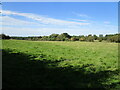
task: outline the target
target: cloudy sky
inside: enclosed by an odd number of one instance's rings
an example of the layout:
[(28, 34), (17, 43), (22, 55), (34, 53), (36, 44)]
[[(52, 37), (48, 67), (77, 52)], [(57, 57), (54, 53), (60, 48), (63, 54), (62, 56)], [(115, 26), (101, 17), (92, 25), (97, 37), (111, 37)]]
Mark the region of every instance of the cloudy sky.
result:
[(118, 31), (118, 3), (116, 2), (70, 2), (24, 2), (9, 2), (4, 3), (6, 2), (2, 3), (2, 11), (1, 9), (2, 14), (0, 17), (0, 23), (2, 26), (2, 33), (12, 36), (40, 36), (49, 35), (53, 33), (57, 33), (58, 34), (63, 33), (65, 32), (70, 34), (71, 35), (79, 35), (98, 34), (96, 35), (103, 34), (110, 34), (117, 33)]

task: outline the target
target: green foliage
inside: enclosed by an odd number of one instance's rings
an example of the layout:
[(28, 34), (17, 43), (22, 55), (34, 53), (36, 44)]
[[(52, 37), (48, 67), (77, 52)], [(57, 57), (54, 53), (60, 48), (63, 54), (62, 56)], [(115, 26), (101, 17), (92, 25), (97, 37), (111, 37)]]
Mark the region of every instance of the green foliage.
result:
[(88, 35), (87, 40), (87, 41), (92, 42), (94, 42), (94, 37), (92, 35)]
[(59, 34), (52, 34), (48, 37), (48, 41), (56, 41)]
[(61, 33), (63, 34), (58, 35), (56, 40), (59, 41), (68, 41), (69, 40), (71, 36), (66, 33)]
[(99, 36), (99, 42), (102, 42), (104, 39), (103, 35), (101, 33)]
[(0, 34), (0, 39), (10, 39), (10, 36), (4, 34)]
[(92, 36), (92, 34), (90, 34), (87, 36), (82, 35), (76, 36), (75, 35), (71, 36), (67, 33), (64, 33), (60, 34), (52, 34), (49, 36), (40, 36), (36, 37), (38, 36), (34, 37), (36, 36), (32, 37), (11, 37), (4, 35), (6, 34), (1, 34), (0, 37), (2, 38), (3, 36), (3, 39), (8, 39), (12, 38), (10, 39), (24, 40), (40, 41), (85, 41), (92, 42), (97, 41), (102, 42), (104, 39), (104, 41), (113, 42), (119, 43), (120, 41), (120, 37), (119, 39), (120, 35), (120, 34), (107, 35), (103, 36), (104, 35), (100, 34), (99, 37), (95, 35)]
[(79, 40), (78, 37), (73, 36), (72, 38), (71, 36), (71, 41), (78, 41)]
[(94, 35), (93, 34), (94, 40), (97, 40), (98, 38), (98, 36)]
[(84, 37), (82, 37), (78, 40), (81, 41), (86, 41), (86, 38)]
[(115, 36), (108, 37), (107, 41), (108, 40), (110, 42), (120, 42), (120, 40), (118, 36), (119, 35), (113, 35)]

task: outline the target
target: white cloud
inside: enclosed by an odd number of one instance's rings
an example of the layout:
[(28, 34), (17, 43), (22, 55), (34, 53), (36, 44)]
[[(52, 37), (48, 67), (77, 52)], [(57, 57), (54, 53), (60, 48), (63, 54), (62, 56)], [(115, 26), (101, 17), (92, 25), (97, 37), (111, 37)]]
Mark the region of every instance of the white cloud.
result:
[(92, 18), (86, 14), (82, 14), (74, 12), (71, 12), (77, 16), (85, 18)]
[(16, 19), (8, 16), (0, 16), (0, 21), (1, 19), (0, 24), (3, 25), (16, 26), (22, 26), (25, 25), (23, 26), (34, 25), (40, 25), (38, 23), (32, 22), (27, 21), (23, 20)]
[(40, 36), (49, 35), (53, 33), (61, 34), (62, 33), (69, 33), (70, 35), (74, 35), (87, 34), (85, 33), (89, 31), (89, 29), (81, 29), (80, 31), (80, 28), (75, 28), (77, 29), (73, 28), (64, 28), (66, 29), (62, 28), (63, 29), (55, 28), (27, 28), (23, 27), (19, 28), (15, 27), (3, 27), (3, 32), (1, 32), (11, 36)]
[(106, 26), (102, 25), (100, 26), (96, 25), (98, 26), (83, 27), (72, 27), (72, 26), (68, 28), (54, 28), (50, 27), (52, 28), (44, 27), (45, 28), (38, 27), (34, 28), (26, 27), (12, 27), (6, 26), (2, 28), (0, 28), (1, 29), (3, 29), (3, 33), (4, 33), (11, 36), (40, 36), (49, 35), (53, 33), (57, 33), (60, 34), (65, 32), (71, 35), (82, 35), (95, 34), (100, 35), (98, 34), (103, 34), (103, 35), (111, 33), (116, 33), (118, 32), (117, 28), (118, 28), (117, 26), (113, 26), (109, 25)]
[(87, 25), (91, 23), (83, 23), (68, 21), (62, 20), (51, 18), (45, 17), (41, 15), (38, 15), (30, 13), (20, 13), (11, 11), (3, 10), (2, 9), (2, 14), (5, 15), (13, 15), (24, 16), (24, 17), (32, 19), (38, 21), (43, 24), (47, 24), (58, 25)]
[(78, 16), (83, 17), (90, 17), (84, 14), (78, 14)]
[[(110, 26), (109, 24), (105, 24), (106, 25), (108, 26), (104, 26), (104, 24), (99, 25), (99, 23), (88, 23), (88, 21), (86, 20), (76, 19), (72, 19), (68, 21), (67, 20), (63, 20), (51, 18), (40, 15), (38, 15), (30, 13), (21, 13), (10, 11), (3, 10), (2, 12), (3, 16), (1, 18), (0, 16), (0, 20), (2, 18), (3, 19), (0, 23), (1, 25), (3, 22), (3, 33), (13, 36), (33, 36), (40, 35), (38, 36), (43, 35), (49, 35), (53, 33), (57, 33), (59, 34), (64, 32), (68, 33), (72, 35), (86, 35), (91, 33), (94, 34), (101, 33), (106, 34), (104, 33), (114, 32), (112, 33), (116, 32), (117, 28), (118, 27)], [(21, 19), (16, 17), (16, 18), (13, 16), (21, 16), (25, 18), (26, 19), (21, 20), (19, 20)], [(6, 25), (8, 26), (5, 26)]]
[(82, 22), (87, 22), (89, 20), (85, 20), (75, 19), (70, 19), (70, 20)]
[(106, 21), (104, 21), (104, 24), (110, 24), (112, 22)]
[[(1, 20), (2, 18), (2, 21), (0, 21), (0, 25), (1, 23), (3, 27), (2, 30), (3, 28), (3, 33), (14, 36), (15, 35), (21, 36), (23, 35), (27, 36), (32, 35), (48, 35), (54, 33), (60, 33), (58, 34), (65, 32), (74, 32), (75, 28), (79, 29), (78, 30), (83, 26), (89, 25), (89, 23), (83, 23), (75, 21), (69, 21), (57, 19), (45, 17), (45, 16), (33, 14), (31, 13), (21, 13), (10, 11), (3, 10), (2, 13), (2, 15), (4, 16), (0, 17)], [(21, 20), (21, 19), (17, 17), (20, 16), (24, 17), (25, 18)]]

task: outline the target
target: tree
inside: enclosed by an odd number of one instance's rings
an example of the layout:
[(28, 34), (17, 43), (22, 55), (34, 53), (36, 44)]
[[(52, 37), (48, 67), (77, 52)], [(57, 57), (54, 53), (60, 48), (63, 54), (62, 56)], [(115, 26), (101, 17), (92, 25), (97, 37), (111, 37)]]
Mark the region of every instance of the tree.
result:
[(55, 41), (57, 37), (59, 34), (52, 34), (48, 37), (49, 41)]
[(88, 37), (92, 36), (92, 34), (89, 34)]
[(52, 34), (48, 37), (51, 38), (55, 38), (60, 34)]
[(46, 41), (48, 41), (48, 36), (43, 36), (41, 39), (41, 40)]
[(80, 41), (86, 41), (86, 37), (84, 35), (80, 35), (82, 36), (78, 36), (80, 37), (79, 40)]
[(77, 40), (76, 37), (71, 37), (71, 41), (76, 41)]
[(71, 36), (70, 35), (66, 33), (61, 33), (63, 34), (58, 35), (56, 39), (58, 41), (62, 41), (69, 40)]
[(67, 33), (63, 33), (60, 35), (66, 38), (71, 38), (71, 36)]
[(94, 40), (97, 40), (98, 38), (98, 36), (94, 35), (93, 34)]
[(93, 42), (94, 42), (94, 38), (90, 33), (87, 37), (86, 35), (86, 41)]
[(94, 37), (93, 36), (89, 36), (87, 39), (87, 41), (92, 42), (94, 42)]
[(81, 41), (86, 41), (85, 37), (82, 37), (78, 40)]
[(10, 36), (8, 36), (4, 34), (0, 34), (0, 38), (3, 39), (10, 39)]
[(103, 38), (103, 34), (100, 34), (99, 37), (99, 42), (102, 42)]

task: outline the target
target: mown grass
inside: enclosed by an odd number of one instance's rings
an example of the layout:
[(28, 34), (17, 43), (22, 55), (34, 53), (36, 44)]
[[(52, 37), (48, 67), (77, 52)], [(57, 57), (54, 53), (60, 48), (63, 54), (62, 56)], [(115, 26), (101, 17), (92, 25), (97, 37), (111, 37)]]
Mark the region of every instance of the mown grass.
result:
[(120, 83), (119, 77), (118, 62), (118, 45), (117, 43), (87, 42), (71, 42), (53, 41), (55, 42), (49, 41), (33, 41), (13, 40), (3, 40), (3, 87), (6, 88), (58, 88), (67, 88), (71, 87), (76, 88), (101, 88), (103, 89), (118, 88)]

